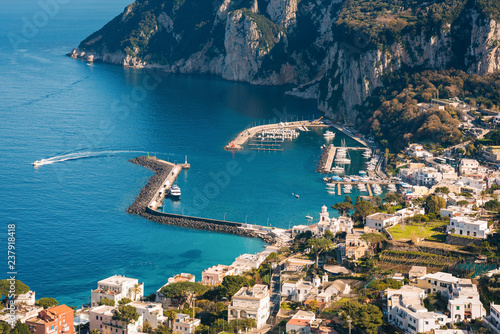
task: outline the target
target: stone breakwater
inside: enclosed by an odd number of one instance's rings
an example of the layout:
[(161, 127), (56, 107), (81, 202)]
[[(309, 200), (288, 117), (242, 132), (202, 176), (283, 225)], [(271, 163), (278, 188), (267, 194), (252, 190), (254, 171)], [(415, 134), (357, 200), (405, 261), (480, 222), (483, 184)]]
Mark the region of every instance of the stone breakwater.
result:
[(266, 242), (272, 244), (277, 242), (276, 238), (267, 232), (261, 230), (246, 228), (245, 224), (195, 217), (186, 216), (160, 212), (148, 207), (149, 202), (150, 203), (165, 179), (176, 165), (154, 158), (142, 156), (129, 160), (131, 162), (149, 169), (156, 173), (148, 181), (148, 182), (143, 188), (131, 206), (127, 209), (127, 213), (136, 214), (155, 222), (189, 228), (239, 235), (249, 237), (255, 237), (260, 238)]
[(333, 145), (328, 145), (324, 147), (321, 155), (320, 158), (316, 172), (321, 173), (330, 173), (332, 162), (332, 154), (334, 154), (334, 149)]

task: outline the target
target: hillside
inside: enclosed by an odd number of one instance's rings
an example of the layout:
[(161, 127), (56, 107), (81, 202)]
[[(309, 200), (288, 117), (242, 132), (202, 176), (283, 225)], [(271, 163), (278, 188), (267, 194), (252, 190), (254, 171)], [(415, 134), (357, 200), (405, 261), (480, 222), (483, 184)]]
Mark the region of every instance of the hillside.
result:
[(73, 57), (87, 58), (91, 54), (95, 60), (127, 66), (160, 68), (168, 72), (191, 73), (212, 73), (226, 79), (268, 85), (294, 84), (295, 88), (290, 93), (298, 96), (317, 99), (319, 108), (330, 116), (354, 123), (364, 122), (371, 115), (359, 112), (361, 106), (375, 89), (382, 86), (384, 75), (406, 69), (419, 70), (443, 70), (453, 68), (469, 74), (483, 74), (495, 72), (500, 68), (500, 0), (439, 0), (425, 3), (415, 0), (348, 0), (342, 1), (326, 0), (139, 0), (125, 8), (124, 12), (81, 42), (73, 52)]

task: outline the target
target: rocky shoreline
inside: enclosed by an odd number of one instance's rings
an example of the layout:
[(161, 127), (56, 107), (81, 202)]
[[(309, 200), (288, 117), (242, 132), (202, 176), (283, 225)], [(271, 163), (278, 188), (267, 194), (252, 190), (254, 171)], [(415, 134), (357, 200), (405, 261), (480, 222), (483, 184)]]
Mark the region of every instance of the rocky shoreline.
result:
[(225, 233), (239, 235), (247, 237), (254, 237), (259, 238), (268, 243), (273, 244), (277, 241), (275, 237), (263, 231), (245, 228), (244, 224), (228, 222), (219, 222), (215, 220), (164, 213), (150, 209), (148, 205), (155, 195), (157, 190), (175, 165), (163, 162), (154, 157), (141, 156), (128, 161), (147, 168), (155, 172), (155, 173), (148, 181), (132, 204), (127, 210), (127, 213), (139, 215), (149, 220), (161, 223), (183, 227), (205, 230), (213, 232)]

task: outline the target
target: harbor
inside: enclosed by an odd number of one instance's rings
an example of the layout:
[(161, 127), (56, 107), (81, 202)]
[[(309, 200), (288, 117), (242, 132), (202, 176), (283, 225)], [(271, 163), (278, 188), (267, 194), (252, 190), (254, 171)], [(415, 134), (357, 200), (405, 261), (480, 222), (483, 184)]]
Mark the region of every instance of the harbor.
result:
[(244, 145), (248, 142), (251, 149), (255, 150), (274, 151), (281, 151), (282, 147), (279, 143), (288, 140), (292, 140), (298, 137), (298, 131), (309, 131), (308, 127), (329, 127), (329, 125), (321, 123), (319, 119), (314, 121), (304, 121), (284, 122), (260, 125), (246, 129), (241, 132), (223, 148), (228, 151), (235, 151), (242, 150)]

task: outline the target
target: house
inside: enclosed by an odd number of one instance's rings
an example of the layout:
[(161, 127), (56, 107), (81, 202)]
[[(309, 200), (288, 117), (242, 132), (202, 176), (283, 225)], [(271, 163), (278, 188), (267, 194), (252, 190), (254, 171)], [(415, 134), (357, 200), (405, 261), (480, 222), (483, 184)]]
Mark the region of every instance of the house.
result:
[[(39, 312), (43, 310), (43, 307), (41, 307), (34, 305), (26, 305), (22, 304), (20, 305), (16, 305), (16, 308), (14, 312), (15, 320), (24, 323), (29, 319), (35, 317), (39, 314)], [(6, 322), (8, 323), (12, 323), (12, 314), (9, 312), (5, 312), (4, 314), (0, 315), (0, 321)]]
[(354, 230), (352, 234), (347, 234), (345, 244), (345, 251), (342, 251), (347, 259), (351, 259), (356, 260), (360, 259), (366, 256), (369, 251), (369, 242), (361, 238), (364, 234), (364, 232), (360, 230)]
[(295, 302), (301, 302), (305, 300), (310, 294), (314, 287), (313, 282), (305, 281), (301, 278), (297, 279), (291, 278), (283, 283), (281, 290), (281, 296), (288, 298)]
[(413, 183), (417, 185), (429, 187), (431, 187), (436, 184), (443, 180), (443, 174), (439, 172), (436, 168), (432, 167), (423, 167), (423, 168), (416, 170), (413, 174)]
[(447, 217), (451, 218), (457, 216), (461, 216), (472, 215), (477, 214), (477, 211), (470, 210), (469, 208), (461, 206), (455, 206), (451, 205), (444, 208), (440, 209), (440, 216), (443, 217)]
[(222, 283), (224, 276), (235, 275), (235, 270), (233, 267), (219, 264), (220, 265), (213, 266), (207, 269), (202, 272), (202, 279), (201, 283), (205, 285), (217, 285)]
[(74, 334), (74, 310), (65, 305), (59, 305), (40, 311), (37, 317), (31, 318), (25, 321), (25, 323), (28, 327), (31, 334)]
[(143, 322), (144, 323), (147, 321), (151, 326), (152, 328), (156, 328), (163, 323), (167, 322), (168, 318), (163, 315), (163, 309), (162, 304), (158, 303), (141, 301), (137, 301), (127, 304), (129, 305), (135, 307), (140, 316), (142, 316)]
[(309, 267), (314, 264), (315, 264), (315, 262), (310, 260), (293, 258), (288, 258), (290, 259), (287, 259), (284, 265), (284, 271), (288, 271), (301, 272), (305, 267)]
[(392, 214), (380, 213), (376, 213), (366, 217), (366, 219), (365, 226), (366, 226), (377, 231), (381, 232), (384, 228), (397, 224), (398, 220), (398, 217)]
[(500, 305), (494, 304), (495, 303), (490, 303), (490, 316), (489, 321), (498, 329), (500, 329)]
[(409, 279), (412, 280), (425, 276), (427, 272), (426, 271), (426, 267), (420, 266), (412, 266), (409, 272)]
[(311, 333), (311, 326), (312, 322), (316, 319), (314, 313), (312, 312), (299, 310), (286, 324), (286, 333), (308, 334)]
[(486, 311), (481, 302), (476, 285), (469, 279), (460, 279), (459, 282), (454, 284), (452, 292), (448, 301), (448, 309), (450, 313), (450, 317), (453, 322), (460, 322), (466, 320), (471, 320), (481, 318), (486, 316)]
[(485, 239), (490, 232), (488, 225), (488, 221), (482, 220), (476, 220), (476, 219), (464, 216), (459, 216), (450, 218), (450, 222), (447, 226), (447, 233), (454, 234), (462, 236), (466, 236)]
[(239, 319), (244, 319), (249, 318), (255, 320), (258, 329), (262, 328), (265, 324), (270, 314), (270, 292), (266, 285), (257, 284), (253, 287), (243, 287), (231, 298), (231, 303), (228, 307), (228, 321)]
[(35, 300), (36, 302), (35, 296), (35, 292), (30, 290), (26, 293), (17, 295), (15, 299), (14, 300), (14, 304), (17, 305), (26, 305), (31, 306), (35, 305)]
[(413, 143), (414, 144), (409, 144), (406, 150), (408, 155), (411, 156), (419, 158), (424, 158), (431, 157), (434, 155), (428, 151), (424, 150), (423, 146), (422, 145)]
[(500, 146), (487, 146), (483, 148), (483, 155), (485, 158), (486, 159), (492, 162), (498, 162), (500, 159)]
[(421, 208), (417, 207), (412, 207), (408, 208), (404, 208), (396, 211), (394, 214), (397, 218), (397, 221), (400, 222), (415, 216), (416, 215), (423, 215), (425, 214), (425, 210)]
[(315, 237), (319, 237), (323, 235), (326, 231), (330, 231), (334, 234), (345, 232), (346, 233), (352, 233), (354, 223), (351, 218), (346, 216), (342, 216), (337, 219), (329, 216), (329, 213), (327, 208), (324, 204), (321, 209), (319, 222), (315, 224), (309, 225), (297, 225), (292, 228), (292, 238), (300, 234), (309, 232)]
[(459, 164), (459, 167), (458, 165), (460, 175), (475, 174), (479, 174), (487, 172), (487, 168), (481, 166), (477, 160), (473, 159), (462, 159)]
[(451, 274), (442, 272), (435, 272), (437, 273), (427, 274), (424, 276), (417, 278), (416, 283), (412, 284), (423, 289), (428, 293), (437, 293), (439, 292), (447, 298), (449, 297), (452, 292), (453, 284), (458, 283), (460, 278), (455, 277)]
[(196, 318), (193, 318), (186, 314), (180, 313), (176, 314), (176, 318), (175, 322), (173, 326), (174, 332), (179, 332), (183, 334), (191, 334), (195, 333), (196, 327), (197, 327), (201, 324), (201, 320)]
[(187, 273), (181, 273), (169, 278), (167, 284), (169, 284), (181, 282), (195, 282), (195, 276), (191, 274)]
[(426, 295), (425, 290), (417, 287), (407, 285), (398, 290), (390, 289), (386, 289), (385, 293), (387, 297), (387, 315), (389, 323), (398, 327), (408, 333), (418, 333), (429, 332), (438, 329), (450, 321), (444, 314), (436, 312), (429, 312), (422, 304)]
[(235, 273), (238, 275), (244, 273), (242, 272), (248, 271), (252, 269), (257, 269), (262, 263), (266, 259), (266, 255), (259, 253), (255, 254), (245, 254), (241, 255), (235, 259), (231, 266), (235, 269)]
[(140, 314), (138, 321), (125, 325), (122, 321), (118, 320), (113, 320), (113, 316), (117, 310), (117, 307), (103, 305), (94, 308), (90, 310), (89, 315), (90, 320), (89, 331), (92, 332), (95, 330), (102, 334), (127, 334), (139, 332), (143, 325), (143, 318)]
[(115, 275), (98, 282), (98, 286), (97, 289), (91, 291), (91, 306), (93, 307), (98, 306), (100, 300), (105, 299), (110, 299), (115, 301), (115, 303), (124, 298), (129, 298), (134, 301), (139, 300), (143, 297), (144, 291), (144, 283), (139, 283), (137, 279), (129, 278), (119, 275)]

